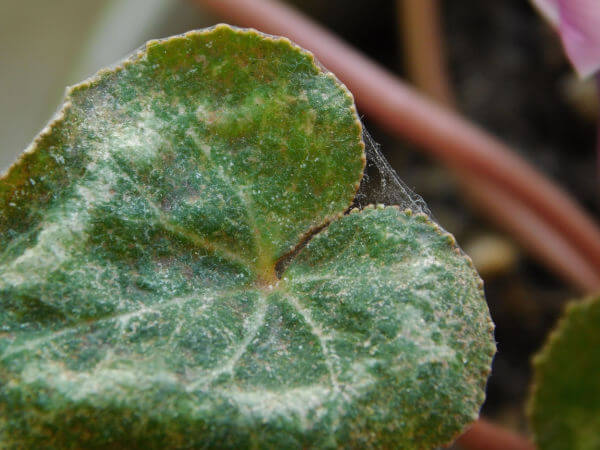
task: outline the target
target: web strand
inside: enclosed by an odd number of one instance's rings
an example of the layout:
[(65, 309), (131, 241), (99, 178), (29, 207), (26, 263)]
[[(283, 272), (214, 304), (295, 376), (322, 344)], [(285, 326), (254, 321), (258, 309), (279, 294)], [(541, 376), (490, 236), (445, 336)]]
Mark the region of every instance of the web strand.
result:
[(410, 209), (415, 213), (423, 213), (432, 218), (431, 212), (422, 197), (411, 190), (399, 177), (380, 150), (380, 145), (376, 143), (363, 126), (363, 139), (365, 143), (365, 149), (367, 160), (364, 175), (354, 201), (356, 207), (361, 209), (370, 204), (396, 205), (403, 209)]

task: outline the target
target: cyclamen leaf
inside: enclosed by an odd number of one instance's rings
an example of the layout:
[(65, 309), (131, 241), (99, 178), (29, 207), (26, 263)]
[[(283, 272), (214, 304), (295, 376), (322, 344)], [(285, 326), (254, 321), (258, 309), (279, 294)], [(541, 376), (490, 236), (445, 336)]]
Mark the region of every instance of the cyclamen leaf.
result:
[[(423, 448), (448, 442), (477, 416), (495, 345), (480, 278), (450, 236), (423, 216), (390, 208), (373, 208), (343, 216), (357, 189), (365, 162), (360, 125), (350, 93), (332, 75), (316, 65), (312, 56), (284, 39), (223, 25), (151, 43), (127, 61), (69, 90), (63, 110), (0, 181), (0, 439), (6, 448), (283, 448), (388, 447)], [(331, 221), (300, 250), (299, 245)]]
[(600, 346), (600, 333), (598, 327), (600, 323), (600, 296), (580, 302), (574, 302), (569, 305), (556, 329), (550, 336), (543, 348), (534, 360), (534, 383), (529, 404), (529, 414), (536, 441), (540, 449), (600, 449), (600, 355), (597, 350)]

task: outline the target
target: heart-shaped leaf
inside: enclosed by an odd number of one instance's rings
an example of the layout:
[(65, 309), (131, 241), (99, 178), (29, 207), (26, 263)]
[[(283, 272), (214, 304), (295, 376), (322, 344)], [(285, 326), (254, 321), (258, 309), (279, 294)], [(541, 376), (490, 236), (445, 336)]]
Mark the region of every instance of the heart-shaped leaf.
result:
[(556, 330), (551, 334), (543, 349), (534, 359), (535, 373), (531, 399), (529, 405), (529, 414), (536, 441), (540, 449), (556, 450), (569, 449), (600, 449), (600, 354), (598, 350), (600, 346), (600, 296), (580, 302), (572, 302), (568, 307)]
[(422, 448), (449, 441), (477, 416), (494, 348), (492, 328), (479, 277), (452, 238), (424, 216), (389, 208), (373, 208), (343, 216), (352, 201), (365, 165), (360, 125), (350, 93), (332, 75), (316, 65), (313, 56), (285, 40), (223, 25), (152, 43), (123, 64), (71, 89), (61, 112), (0, 181), (0, 436), (7, 448), (286, 448), (385, 447)]

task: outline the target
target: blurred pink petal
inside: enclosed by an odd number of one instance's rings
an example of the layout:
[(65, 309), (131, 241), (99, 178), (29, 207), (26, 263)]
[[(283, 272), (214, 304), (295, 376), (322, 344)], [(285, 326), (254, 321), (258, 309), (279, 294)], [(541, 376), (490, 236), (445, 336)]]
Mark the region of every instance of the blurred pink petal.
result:
[(600, 0), (532, 0), (535, 5), (550, 22), (557, 26), (566, 52), (573, 65), (582, 77), (586, 77), (600, 70)]
[(540, 12), (540, 13), (546, 17), (546, 19), (554, 25), (557, 26), (559, 25), (559, 11), (558, 0), (532, 0), (532, 2)]

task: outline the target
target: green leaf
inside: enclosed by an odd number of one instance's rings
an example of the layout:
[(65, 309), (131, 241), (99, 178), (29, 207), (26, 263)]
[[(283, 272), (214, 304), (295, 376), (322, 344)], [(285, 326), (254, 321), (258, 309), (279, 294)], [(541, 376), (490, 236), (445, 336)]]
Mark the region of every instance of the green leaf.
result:
[(555, 331), (549, 337), (544, 347), (534, 359), (534, 382), (529, 405), (529, 414), (536, 442), (541, 449), (565, 449), (590, 450), (600, 448), (600, 354), (598, 350), (600, 346), (600, 296), (580, 302), (572, 302), (567, 308)]
[(350, 93), (332, 74), (317, 66), (312, 56), (284, 39), (223, 25), (152, 43), (121, 65), (69, 90), (63, 109), (0, 182), (0, 438), (6, 448), (312, 448), (385, 447), (422, 448), (450, 441), (478, 414), (493, 353), (493, 332), (479, 277), (452, 238), (425, 216), (390, 208), (371, 208), (343, 216), (352, 202), (365, 164), (360, 124)]

